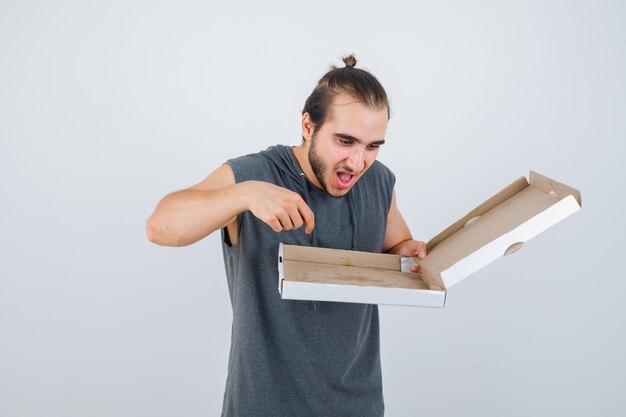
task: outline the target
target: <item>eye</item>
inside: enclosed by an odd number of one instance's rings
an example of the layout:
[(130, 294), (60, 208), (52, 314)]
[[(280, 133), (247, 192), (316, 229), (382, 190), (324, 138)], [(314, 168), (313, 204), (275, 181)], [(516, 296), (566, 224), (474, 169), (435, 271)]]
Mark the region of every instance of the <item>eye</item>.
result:
[(376, 150), (380, 148), (380, 145), (376, 144), (372, 145), (370, 145), (367, 147), (371, 150)]
[(339, 139), (338, 139), (341, 144), (347, 146), (351, 145), (352, 143), (353, 142), (347, 139), (343, 139), (341, 138)]

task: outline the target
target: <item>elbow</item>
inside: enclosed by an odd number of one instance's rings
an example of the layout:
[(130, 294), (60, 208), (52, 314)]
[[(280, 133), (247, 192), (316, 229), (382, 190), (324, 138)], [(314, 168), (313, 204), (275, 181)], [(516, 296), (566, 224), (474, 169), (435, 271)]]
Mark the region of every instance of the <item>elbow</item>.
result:
[(184, 241), (180, 236), (173, 236), (171, 232), (167, 232), (161, 223), (152, 215), (148, 220), (146, 224), (146, 236), (148, 241), (157, 245), (161, 246), (176, 247), (180, 247), (188, 245), (189, 243)]
[(149, 241), (160, 246), (179, 246), (173, 243), (168, 240), (166, 234), (162, 232), (162, 227), (160, 227), (158, 222), (153, 215), (148, 220), (146, 224), (146, 236)]
[(157, 228), (154, 220), (152, 215), (148, 220), (146, 224), (146, 236), (149, 242), (161, 245)]

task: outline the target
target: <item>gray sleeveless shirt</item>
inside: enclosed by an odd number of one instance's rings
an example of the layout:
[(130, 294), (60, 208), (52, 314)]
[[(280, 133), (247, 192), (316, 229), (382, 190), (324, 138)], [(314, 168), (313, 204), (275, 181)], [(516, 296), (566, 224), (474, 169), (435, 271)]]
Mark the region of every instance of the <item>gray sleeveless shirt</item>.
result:
[(315, 230), (308, 236), (303, 228), (277, 233), (247, 210), (238, 216), (238, 241), (232, 246), (225, 228), (221, 230), (226, 273), (233, 314), (230, 355), (222, 415), (226, 417), (307, 416), (380, 416), (384, 415), (379, 340), (378, 306), (363, 304), (282, 300), (278, 291), (277, 255), (279, 243), (378, 252), (382, 249), (395, 178), (392, 172), (377, 160), (357, 182), (347, 195), (340, 198), (332, 197), (308, 181), (289, 146), (276, 145), (258, 153), (244, 156), (226, 161), (234, 173), (236, 182), (256, 180), (272, 183), (299, 193), (315, 214)]

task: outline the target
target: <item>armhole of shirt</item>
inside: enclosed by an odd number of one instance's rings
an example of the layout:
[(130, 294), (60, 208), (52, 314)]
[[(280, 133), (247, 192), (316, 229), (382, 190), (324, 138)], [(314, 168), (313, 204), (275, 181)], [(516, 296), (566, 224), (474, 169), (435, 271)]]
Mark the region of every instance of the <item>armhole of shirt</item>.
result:
[[(236, 234), (236, 238), (237, 240), (235, 244), (232, 244), (228, 230), (227, 226), (222, 228), (222, 241), (227, 249), (232, 250), (238, 247), (241, 239), (242, 231), (246, 214), (245, 212), (239, 214), (236, 218), (237, 225)], [(235, 180), (235, 183), (243, 182), (237, 164), (232, 162), (238, 158), (232, 159), (225, 162), (232, 169)]]
[(228, 230), (228, 227), (226, 226), (222, 228), (222, 240), (228, 249), (232, 249), (238, 246), (241, 236), (242, 225), (242, 221), (244, 217), (244, 213), (239, 214), (236, 219), (237, 225), (236, 234), (237, 242), (234, 244), (232, 244)]

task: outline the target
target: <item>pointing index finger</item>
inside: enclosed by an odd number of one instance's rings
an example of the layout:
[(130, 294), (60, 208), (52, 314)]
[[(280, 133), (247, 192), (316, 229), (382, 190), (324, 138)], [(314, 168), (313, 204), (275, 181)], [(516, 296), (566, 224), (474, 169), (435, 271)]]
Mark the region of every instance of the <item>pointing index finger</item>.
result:
[(298, 210), (304, 221), (305, 227), (305, 233), (310, 234), (313, 230), (315, 226), (315, 218), (314, 214), (307, 204), (303, 201), (298, 208)]

